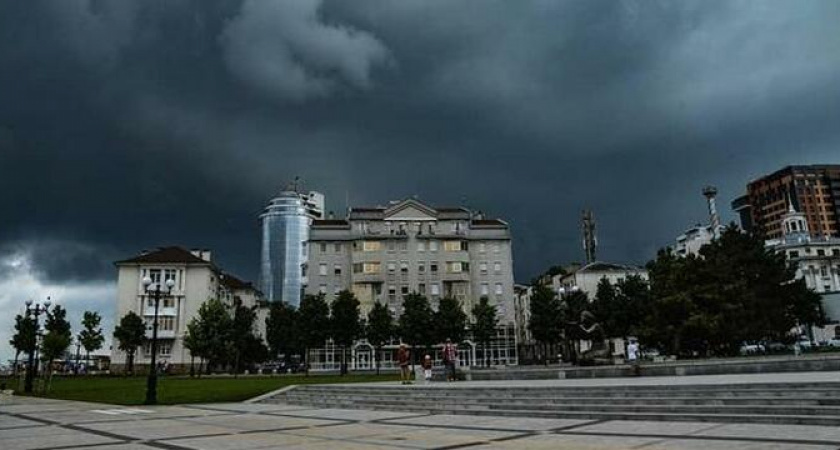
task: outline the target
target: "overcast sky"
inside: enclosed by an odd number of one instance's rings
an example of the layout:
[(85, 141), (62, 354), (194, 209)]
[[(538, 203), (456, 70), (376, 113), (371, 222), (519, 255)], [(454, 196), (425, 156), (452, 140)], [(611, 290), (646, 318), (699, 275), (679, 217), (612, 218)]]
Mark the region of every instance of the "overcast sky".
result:
[(327, 196), (328, 209), (341, 213), (347, 205), (373, 205), (413, 195), (436, 205), (468, 205), (512, 224), (517, 280), (523, 282), (549, 265), (581, 260), (580, 209), (592, 208), (597, 218), (601, 260), (643, 263), (690, 225), (707, 220), (701, 187), (718, 185), (724, 220), (734, 220), (728, 205), (750, 179), (788, 164), (840, 163), (840, 2), (836, 1), (432, 0), (124, 0), (0, 0), (0, 313), (0, 358), (7, 358), (10, 321), (25, 299), (50, 296), (70, 308), (75, 327), (84, 308), (102, 310), (110, 332), (115, 301), (113, 261), (156, 246), (171, 244), (212, 249), (223, 268), (255, 281), (259, 254), (258, 214), (267, 201), (296, 175)]

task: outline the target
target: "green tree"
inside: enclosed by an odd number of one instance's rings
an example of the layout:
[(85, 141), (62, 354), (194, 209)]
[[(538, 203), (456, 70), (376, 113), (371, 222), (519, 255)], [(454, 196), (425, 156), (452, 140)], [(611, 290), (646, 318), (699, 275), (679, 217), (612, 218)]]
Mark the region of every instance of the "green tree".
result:
[(206, 361), (206, 371), (209, 372), (230, 362), (231, 357), (230, 344), (233, 327), (233, 318), (230, 312), (230, 308), (219, 299), (211, 298), (202, 304), (196, 317), (196, 326), (205, 340), (204, 347), (204, 357)]
[(243, 363), (248, 366), (258, 363), (263, 356), (267, 354), (267, 350), (263, 351), (257, 343), (263, 341), (254, 334), (254, 327), (257, 315), (257, 306), (249, 307), (244, 305), (241, 300), (236, 298), (233, 308), (233, 316), (230, 325), (229, 339), (227, 344), (230, 348), (230, 353), (234, 354), (233, 369), (235, 375), (241, 372)]
[(41, 346), (41, 359), (46, 363), (48, 384), (47, 391), (51, 383), (53, 371), (52, 367), (54, 360), (60, 358), (72, 341), (71, 325), (66, 318), (66, 309), (57, 304), (55, 307), (48, 311), (45, 323), (45, 334)]
[(366, 336), (368, 340), (374, 347), (376, 355), (375, 355), (377, 375), (380, 373), (380, 363), (382, 348), (393, 337), (394, 331), (394, 326), (393, 317), (384, 304), (376, 302), (368, 315), (366, 331)]
[(334, 342), (341, 348), (341, 374), (346, 376), (347, 370), (347, 359), (346, 357), (347, 349), (362, 333), (360, 318), (359, 302), (353, 293), (347, 290), (341, 290), (331, 305), (331, 323), (332, 335)]
[(428, 348), (432, 345), (434, 340), (433, 319), (434, 313), (426, 297), (416, 293), (412, 293), (403, 298), (403, 311), (399, 318), (398, 323), (399, 330), (402, 340), (408, 344), (411, 348), (412, 360), (412, 369), (417, 356), (416, 350), (419, 345)]
[(285, 302), (274, 302), (270, 304), (268, 316), (266, 318), (266, 338), (268, 345), (271, 359), (275, 359), (282, 355), (284, 360), (288, 365), (291, 361), (292, 355), (299, 352), (301, 346), (299, 328), (299, 312), (295, 307)]
[(495, 306), (490, 305), (487, 297), (484, 296), (480, 298), (478, 303), (473, 306), (472, 313), (474, 320), (472, 327), (472, 333), (474, 338), (478, 344), (482, 345), (485, 362), (485, 367), (490, 365), (489, 345), (496, 333), (498, 319)]
[(301, 302), (298, 315), (300, 338), (304, 348), (306, 374), (308, 375), (310, 366), (310, 349), (314, 347), (324, 346), (325, 342), (330, 336), (330, 329), (329, 306), (326, 301), (323, 294), (313, 295), (309, 294), (304, 296)]
[(562, 336), (564, 357), (567, 361), (576, 362), (577, 358), (579, 341), (587, 338), (582, 331), (580, 327), (581, 314), (585, 311), (590, 310), (592, 305), (589, 301), (587, 294), (579, 290), (573, 290), (563, 294), (558, 300), (560, 307), (560, 317), (559, 324)]
[(79, 341), (84, 348), (86, 353), (86, 361), (89, 361), (90, 353), (99, 350), (102, 346), (104, 342), (104, 336), (100, 326), (101, 322), (101, 317), (97, 312), (85, 311), (83, 315), (82, 324), (83, 328), (79, 335)]
[(137, 348), (145, 343), (145, 324), (142, 318), (132, 311), (129, 311), (126, 315), (121, 318), (120, 322), (115, 328), (114, 333), (114, 337), (117, 341), (118, 349), (126, 353), (126, 364), (128, 373), (134, 374), (134, 361)]
[(559, 300), (552, 290), (547, 286), (539, 283), (534, 286), (530, 301), (530, 317), (528, 326), (535, 341), (541, 344), (543, 356), (546, 365), (548, 362), (548, 348), (557, 343), (560, 339), (563, 328), (561, 313), (561, 305)]
[(644, 319), (650, 296), (648, 283), (638, 275), (632, 275), (620, 281), (614, 286), (605, 278), (600, 279), (597, 289), (596, 295), (591, 305), (592, 310), (607, 336), (611, 338), (625, 338), (632, 335), (637, 335)]
[(195, 376), (195, 369), (194, 364), (196, 356), (200, 359), (198, 375), (200, 375), (203, 371), (204, 360), (208, 352), (206, 344), (207, 340), (204, 335), (205, 330), (202, 327), (197, 318), (193, 317), (187, 325), (183, 344), (186, 349), (190, 351), (191, 362), (190, 365), (190, 377)]
[(10, 340), (10, 344), (15, 350), (15, 357), (13, 370), (17, 375), (19, 358), (22, 353), (29, 354), (35, 351), (37, 343), (36, 329), (35, 320), (28, 311), (25, 315), (18, 314), (15, 318), (15, 332)]
[(434, 314), (434, 320), (435, 340), (443, 343), (446, 339), (450, 339), (454, 342), (458, 343), (464, 341), (468, 318), (458, 300), (446, 297), (440, 300), (438, 309)]

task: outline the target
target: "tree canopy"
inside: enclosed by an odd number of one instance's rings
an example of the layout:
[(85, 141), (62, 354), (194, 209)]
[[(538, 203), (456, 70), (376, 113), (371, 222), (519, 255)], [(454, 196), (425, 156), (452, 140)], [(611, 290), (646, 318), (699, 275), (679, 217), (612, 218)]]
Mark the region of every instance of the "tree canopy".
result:
[(137, 348), (143, 344), (145, 340), (145, 324), (142, 318), (131, 310), (126, 315), (121, 318), (120, 323), (116, 326), (113, 334), (117, 342), (117, 348), (127, 354), (127, 371), (133, 374), (133, 367), (134, 357)]
[(459, 301), (453, 298), (445, 297), (439, 301), (438, 309), (433, 315), (435, 335), (435, 340), (443, 343), (446, 339), (450, 339), (454, 342), (460, 342), (464, 340), (468, 318)]
[(79, 335), (79, 342), (85, 350), (87, 358), (85, 359), (89, 359), (89, 354), (98, 350), (101, 348), (104, 342), (104, 336), (100, 325), (101, 321), (101, 317), (97, 312), (85, 311), (83, 315), (82, 324), (83, 328)]
[(434, 342), (434, 332), (433, 325), (434, 313), (426, 297), (415, 293), (406, 296), (403, 300), (403, 311), (399, 318), (399, 330), (401, 338), (412, 347), (423, 346), (430, 347)]

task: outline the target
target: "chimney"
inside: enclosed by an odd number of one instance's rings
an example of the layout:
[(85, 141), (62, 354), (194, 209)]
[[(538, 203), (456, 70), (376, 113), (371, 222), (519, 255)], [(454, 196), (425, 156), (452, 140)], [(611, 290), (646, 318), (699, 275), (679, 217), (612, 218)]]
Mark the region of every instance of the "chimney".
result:
[(211, 262), (211, 251), (208, 249), (202, 249), (201, 252), (200, 258), (208, 262)]

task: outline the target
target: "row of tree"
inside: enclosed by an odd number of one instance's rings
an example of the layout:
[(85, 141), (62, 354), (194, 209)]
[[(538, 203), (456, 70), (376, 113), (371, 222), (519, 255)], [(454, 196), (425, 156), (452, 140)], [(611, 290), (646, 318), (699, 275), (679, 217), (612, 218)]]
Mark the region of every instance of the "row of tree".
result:
[[(400, 340), (415, 349), (420, 348), (430, 349), (434, 344), (450, 339), (454, 342), (461, 342), (469, 335), (486, 349), (494, 335), (497, 324), (496, 310), (484, 296), (471, 310), (474, 319), (471, 324), (457, 299), (441, 298), (435, 311), (426, 297), (418, 294), (409, 294), (403, 300), (401, 313), (397, 320), (385, 304), (376, 302), (365, 318), (361, 313), (359, 301), (351, 291), (340, 292), (330, 305), (322, 294), (304, 296), (299, 309), (285, 303), (272, 304), (266, 322), (266, 338), (272, 357), (288, 357), (301, 352), (308, 363), (309, 350), (321, 346), (330, 338), (341, 349), (342, 373), (347, 373), (347, 351), (356, 340), (366, 338), (375, 350), (377, 372), (379, 371), (381, 350), (389, 342)], [(420, 356), (413, 350), (414, 360)]]
[(807, 288), (803, 280), (796, 280), (794, 267), (787, 264), (783, 255), (767, 249), (761, 239), (741, 232), (732, 225), (717, 239), (702, 248), (699, 256), (677, 257), (666, 249), (659, 252), (656, 259), (648, 263), (649, 282), (637, 276), (630, 276), (614, 285), (604, 279), (599, 283), (596, 295), (590, 302), (586, 295), (578, 291), (558, 298), (549, 287), (537, 284), (532, 295), (530, 329), (535, 340), (546, 346), (560, 342), (569, 347), (569, 342), (580, 338), (580, 329), (575, 322), (583, 310), (588, 310), (595, 315), (607, 337), (616, 338), (635, 336), (645, 345), (676, 355), (688, 356), (737, 355), (742, 342), (763, 340), (786, 341), (792, 339), (791, 330), (800, 325), (822, 325), (825, 320), (819, 295)]
[[(53, 362), (63, 356), (72, 343), (73, 339), (71, 325), (66, 317), (67, 311), (61, 305), (57, 305), (45, 312), (44, 331), (39, 344), (38, 335), (39, 331), (35, 316), (30, 312), (19, 314), (15, 317), (15, 331), (10, 341), (11, 346), (15, 349), (14, 371), (18, 370), (20, 356), (38, 352), (40, 358), (45, 364), (47, 372), (51, 377)], [(101, 327), (101, 317), (97, 312), (85, 311), (81, 320), (82, 329), (76, 337), (76, 341), (80, 348), (84, 348), (87, 362), (91, 353), (101, 349), (104, 342), (104, 337)]]

